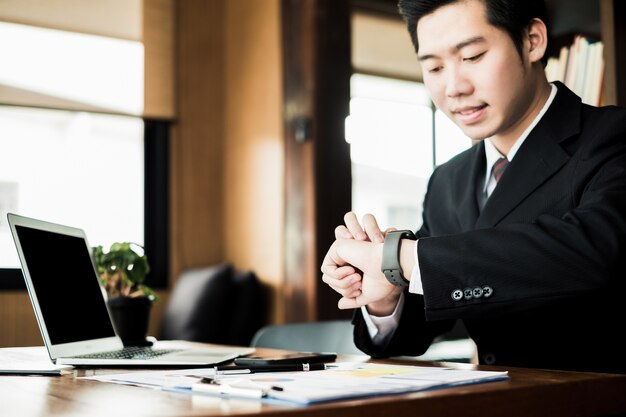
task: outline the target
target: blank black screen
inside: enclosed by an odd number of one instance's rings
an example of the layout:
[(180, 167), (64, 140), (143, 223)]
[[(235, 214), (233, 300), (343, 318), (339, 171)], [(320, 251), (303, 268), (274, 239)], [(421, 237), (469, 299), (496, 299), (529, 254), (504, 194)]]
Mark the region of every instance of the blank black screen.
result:
[(16, 225), (16, 230), (39, 304), (51, 343), (58, 344), (115, 336), (98, 280), (91, 261), (89, 249), (85, 239)]

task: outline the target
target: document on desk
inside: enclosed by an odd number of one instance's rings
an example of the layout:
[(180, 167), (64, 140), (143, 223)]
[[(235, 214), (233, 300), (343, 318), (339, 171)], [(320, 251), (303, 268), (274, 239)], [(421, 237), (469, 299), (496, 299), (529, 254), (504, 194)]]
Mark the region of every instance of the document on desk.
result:
[(70, 372), (74, 367), (67, 365), (57, 365), (53, 364), (44, 346), (36, 346), (34, 347), (27, 347), (5, 348), (0, 348), (0, 375), (49, 375), (61, 375), (66, 372)]
[[(95, 380), (163, 389), (164, 390), (190, 393), (196, 395), (211, 395), (229, 398), (257, 398), (263, 401), (306, 405), (338, 400), (360, 398), (403, 393), (504, 380), (508, 379), (508, 372), (498, 372), (454, 369), (433, 367), (363, 363), (332, 363), (327, 370), (303, 372), (271, 372), (231, 375), (215, 375), (215, 371), (209, 368), (172, 371), (154, 371), (87, 377)], [(201, 382), (202, 377), (206, 381), (216, 381), (211, 383)]]

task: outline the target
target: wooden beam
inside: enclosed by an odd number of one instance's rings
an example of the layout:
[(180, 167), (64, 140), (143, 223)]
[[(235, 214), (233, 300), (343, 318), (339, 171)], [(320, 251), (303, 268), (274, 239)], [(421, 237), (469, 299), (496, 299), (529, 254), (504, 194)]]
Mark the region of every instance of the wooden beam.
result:
[(334, 228), (342, 222), (343, 216), (351, 208), (351, 172), (349, 148), (344, 136), (345, 119), (349, 110), (351, 65), (350, 58), (350, 9), (348, 0), (282, 0), (284, 96), (285, 166), (286, 171), (285, 250), (285, 286), (286, 320), (291, 322), (319, 320), (346, 317), (350, 313), (339, 311), (336, 306), (339, 296), (321, 281), (320, 265), (327, 250), (334, 240)]

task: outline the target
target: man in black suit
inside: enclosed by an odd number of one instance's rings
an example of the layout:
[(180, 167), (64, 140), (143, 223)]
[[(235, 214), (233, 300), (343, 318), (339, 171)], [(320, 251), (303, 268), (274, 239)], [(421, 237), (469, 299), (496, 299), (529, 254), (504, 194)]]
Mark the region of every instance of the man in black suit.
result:
[(620, 335), (626, 314), (626, 111), (615, 107), (597, 108), (582, 104), (580, 98), (559, 83), (548, 84), (544, 70), (547, 33), (543, 0), (400, 0), (400, 7), (417, 50), (427, 87), (435, 104), (478, 144), (433, 171), (425, 198), (423, 225), (415, 237), (409, 232), (382, 232), (373, 216), (365, 215), (361, 225), (353, 213), (348, 213), (322, 265), (323, 280), (342, 295), (339, 308), (359, 308), (354, 315), (355, 341), (362, 350), (375, 357), (423, 354), (435, 337), (447, 331), (460, 318), (478, 347), (479, 363), (513, 366), (626, 373), (626, 348)]

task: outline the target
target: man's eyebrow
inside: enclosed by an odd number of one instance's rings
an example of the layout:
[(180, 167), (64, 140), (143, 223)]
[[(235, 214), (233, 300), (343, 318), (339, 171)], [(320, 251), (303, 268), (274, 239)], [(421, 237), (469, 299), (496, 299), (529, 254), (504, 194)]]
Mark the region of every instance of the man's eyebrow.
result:
[(467, 46), (478, 43), (482, 43), (486, 41), (484, 37), (482, 36), (475, 36), (459, 43), (453, 48), (452, 48), (455, 52), (460, 50)]
[[(486, 41), (483, 36), (476, 36), (467, 39), (457, 44), (453, 47), (451, 49), (452, 52), (457, 52), (467, 46), (478, 43), (482, 43)], [(427, 54), (423, 55), (418, 55), (418, 61), (422, 62), (429, 59), (438, 58), (438, 56), (434, 54)]]

